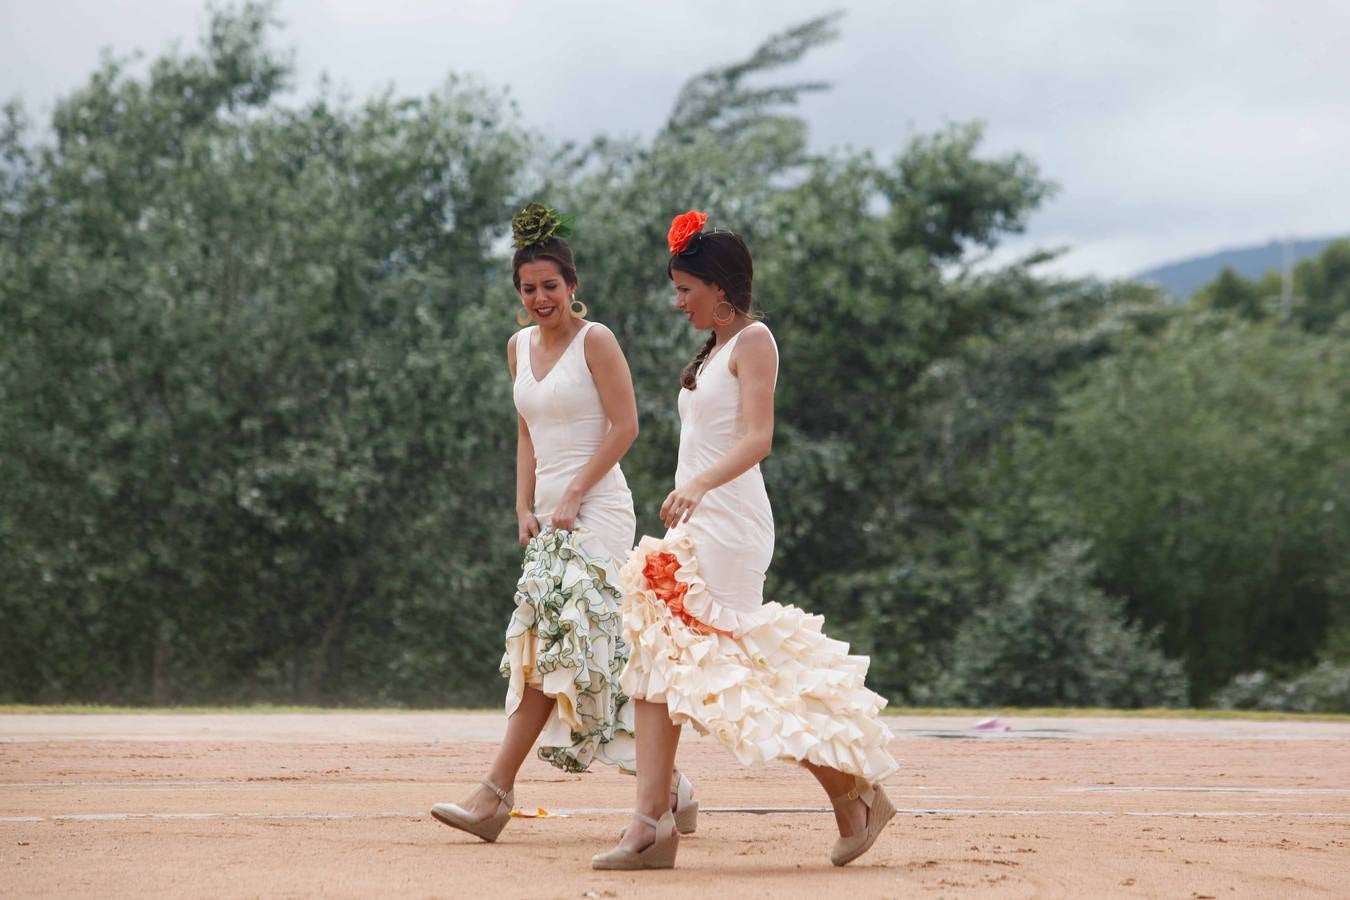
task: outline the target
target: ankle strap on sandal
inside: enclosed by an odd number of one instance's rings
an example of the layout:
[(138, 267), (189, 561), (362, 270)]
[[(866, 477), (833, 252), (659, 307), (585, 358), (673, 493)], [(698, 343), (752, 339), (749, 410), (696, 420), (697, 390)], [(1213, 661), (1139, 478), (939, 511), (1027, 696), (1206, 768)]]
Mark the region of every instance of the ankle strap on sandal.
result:
[(641, 813), (635, 811), (634, 816), (640, 821), (650, 826), (655, 829), (659, 824), (658, 820), (647, 816)]
[(875, 785), (855, 783), (854, 787), (846, 793), (830, 798), (831, 803), (836, 806), (854, 800), (861, 800), (866, 805), (870, 806), (875, 794)]
[(487, 779), (482, 779), (481, 784), (486, 787), (498, 796), (501, 802), (509, 804), (511, 793), (501, 789), (491, 781)]
[(837, 805), (850, 801), (860, 799), (861, 795), (859, 790), (856, 786), (844, 794), (829, 798), (832, 804)]

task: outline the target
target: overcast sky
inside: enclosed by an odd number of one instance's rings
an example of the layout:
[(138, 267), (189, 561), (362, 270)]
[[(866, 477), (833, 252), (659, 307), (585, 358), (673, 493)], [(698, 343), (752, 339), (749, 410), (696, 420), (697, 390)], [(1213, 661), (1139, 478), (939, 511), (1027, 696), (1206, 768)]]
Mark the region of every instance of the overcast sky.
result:
[[(690, 73), (742, 58), (769, 33), (834, 8), (846, 10), (839, 41), (812, 54), (789, 76), (826, 79), (835, 87), (803, 105), (817, 148), (846, 145), (893, 154), (912, 137), (951, 121), (984, 120), (991, 153), (1015, 149), (1028, 153), (1061, 188), (1015, 246), (1070, 245), (1061, 271), (1117, 276), (1185, 256), (1282, 237), (1316, 237), (1350, 233), (1350, 3), (1327, 0), (878, 0), (739, 2), (732, 0), (282, 0), (280, 44), (296, 49), (301, 90), (311, 90), (323, 72), (358, 95), (392, 84), (399, 93), (426, 94), (451, 71), (474, 73), (486, 83), (509, 87), (530, 126), (556, 138), (650, 134), (662, 121), (679, 86)], [(207, 16), (196, 0), (0, 0), (0, 97), (18, 96), (39, 116), (90, 74), (100, 49), (160, 51), (174, 40), (191, 47)]]

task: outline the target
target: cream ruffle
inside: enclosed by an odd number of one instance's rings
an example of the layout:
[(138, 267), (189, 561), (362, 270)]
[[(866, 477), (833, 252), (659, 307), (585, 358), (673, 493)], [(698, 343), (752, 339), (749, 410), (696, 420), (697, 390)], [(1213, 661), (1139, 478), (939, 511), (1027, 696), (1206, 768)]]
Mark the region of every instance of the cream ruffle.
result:
[(588, 534), (583, 528), (573, 532), (547, 529), (528, 543), (515, 598), (517, 604), (506, 632), (506, 648), (499, 669), (509, 680), (505, 708), (508, 717), (515, 711), (529, 685), (556, 699), (555, 709), (542, 735), (539, 757), (568, 772), (584, 772), (595, 758), (631, 773), (635, 770), (632, 705), (619, 687), (619, 678), (629, 655), (621, 633), (620, 596), (606, 576), (605, 563), (585, 546)]
[[(700, 575), (693, 542), (681, 531), (662, 540), (645, 536), (620, 571), (623, 625), (632, 652), (621, 680), (621, 689), (631, 697), (666, 703), (673, 722), (690, 722), (699, 732), (716, 736), (743, 764), (752, 765), (775, 759), (805, 761), (847, 772), (871, 784), (897, 771), (899, 765), (886, 749), (892, 735), (879, 716), (887, 701), (863, 685), (870, 659), (848, 653), (848, 645), (822, 633), (823, 617), (777, 603), (766, 603), (753, 612), (739, 612), (716, 602)], [(643, 574), (648, 555), (654, 553), (672, 553), (680, 563), (674, 578), (686, 586), (683, 608), (699, 622), (730, 634), (701, 634), (672, 613)]]

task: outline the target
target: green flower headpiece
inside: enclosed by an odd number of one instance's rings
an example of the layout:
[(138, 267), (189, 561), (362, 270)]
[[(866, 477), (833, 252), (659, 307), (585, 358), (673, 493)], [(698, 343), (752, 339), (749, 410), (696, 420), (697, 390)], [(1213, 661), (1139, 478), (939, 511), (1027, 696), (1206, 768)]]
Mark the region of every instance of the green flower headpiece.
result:
[(543, 242), (553, 237), (566, 238), (572, 234), (575, 217), (571, 215), (560, 215), (556, 210), (536, 202), (531, 202), (512, 218), (513, 247), (522, 248)]

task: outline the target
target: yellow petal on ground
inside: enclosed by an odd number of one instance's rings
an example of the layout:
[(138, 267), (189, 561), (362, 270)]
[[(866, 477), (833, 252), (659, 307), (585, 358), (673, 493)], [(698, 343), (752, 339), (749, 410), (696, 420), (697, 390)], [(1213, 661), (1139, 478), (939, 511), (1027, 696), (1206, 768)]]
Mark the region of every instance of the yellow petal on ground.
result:
[(511, 810), (511, 817), (518, 819), (568, 819), (573, 818), (565, 813), (552, 813), (540, 806), (536, 806), (533, 812), (527, 809), (515, 809)]
[(514, 809), (510, 812), (512, 817), (527, 818), (567, 818), (571, 816), (564, 814), (555, 814), (542, 807), (536, 807), (534, 811), (519, 809)]

